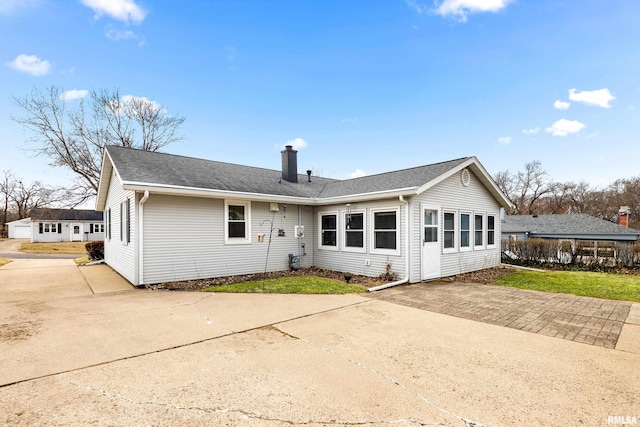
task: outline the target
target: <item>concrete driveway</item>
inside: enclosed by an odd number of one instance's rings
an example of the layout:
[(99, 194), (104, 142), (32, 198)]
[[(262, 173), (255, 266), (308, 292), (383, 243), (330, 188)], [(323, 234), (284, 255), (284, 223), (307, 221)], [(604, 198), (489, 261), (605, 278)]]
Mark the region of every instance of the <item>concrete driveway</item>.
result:
[[(357, 295), (340, 296), (219, 294), (134, 290), (95, 293), (82, 288), (82, 270), (53, 265), (33, 273), (23, 282), (5, 266), (0, 270), (0, 423), (8, 425), (237, 425), (245, 426), (320, 425), (607, 425), (610, 416), (640, 416), (640, 354), (584, 344), (458, 318)], [(56, 268), (63, 268), (69, 289), (50, 287), (47, 292), (37, 292), (38, 283), (44, 287)]]

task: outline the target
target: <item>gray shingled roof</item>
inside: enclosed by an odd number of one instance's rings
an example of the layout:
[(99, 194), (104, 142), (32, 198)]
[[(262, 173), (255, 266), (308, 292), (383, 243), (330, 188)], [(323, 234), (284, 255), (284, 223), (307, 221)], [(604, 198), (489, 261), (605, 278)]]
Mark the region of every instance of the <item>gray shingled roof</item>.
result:
[(640, 231), (626, 227), (584, 214), (549, 214), (545, 215), (506, 215), (502, 222), (502, 233), (517, 233), (528, 232), (531, 237), (568, 237), (590, 239), (629, 240), (636, 240), (640, 238)]
[(91, 210), (67, 209), (39, 208), (36, 208), (31, 211), (31, 217), (32, 221), (44, 220), (55, 221), (67, 220), (72, 221), (103, 221), (103, 212), (99, 211)]
[(182, 156), (114, 146), (110, 146), (106, 148), (117, 171), (124, 182), (238, 192), (299, 197), (315, 197), (324, 198), (387, 191), (421, 186), (469, 159), (465, 158), (418, 167), (346, 180), (337, 180), (313, 176), (311, 183), (307, 182), (307, 175), (299, 175), (297, 184), (286, 182), (281, 179), (282, 174), (280, 170), (273, 170)]

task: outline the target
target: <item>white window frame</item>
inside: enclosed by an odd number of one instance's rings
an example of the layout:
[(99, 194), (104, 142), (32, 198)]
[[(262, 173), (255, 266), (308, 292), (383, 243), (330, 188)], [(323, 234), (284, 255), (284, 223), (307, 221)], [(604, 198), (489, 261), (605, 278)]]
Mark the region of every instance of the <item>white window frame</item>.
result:
[[(487, 214), (486, 219), (486, 247), (489, 248), (493, 248), (497, 247), (496, 238), (497, 234), (496, 233), (497, 218), (498, 216), (494, 214)], [(494, 231), (493, 232), (494, 240), (494, 244), (489, 244), (489, 231)], [(489, 228), (489, 217), (493, 217), (494, 219), (494, 228), (491, 230)]]
[(120, 236), (122, 244), (126, 246), (130, 243), (130, 223), (129, 225), (130, 217), (130, 203), (128, 198), (121, 202), (120, 207)]
[[(339, 231), (341, 226), (340, 215), (340, 211), (323, 211), (318, 213), (318, 249), (327, 250), (338, 251), (340, 248), (340, 233)], [(329, 216), (333, 214), (336, 218), (336, 227), (335, 231), (336, 235), (336, 245), (323, 245), (323, 241), (322, 216)]]
[[(224, 240), (225, 244), (251, 244), (251, 201), (230, 199), (225, 199), (224, 208)], [(245, 237), (229, 237), (229, 206), (244, 206)]]
[[(459, 214), (458, 223), (456, 224), (454, 220), (454, 226), (458, 225), (457, 230), (454, 228), (454, 235), (456, 230), (458, 234), (458, 248), (460, 252), (464, 252), (471, 251), (474, 245), (473, 222), (474, 216), (472, 212), (468, 211), (460, 211)], [(469, 218), (469, 222), (468, 229), (464, 230), (468, 233), (468, 246), (462, 246), (462, 220), (462, 215), (467, 215)]]
[(341, 211), (340, 217), (344, 220), (342, 228), (342, 237), (341, 241), (342, 245), (342, 250), (346, 252), (366, 253), (367, 241), (367, 219), (366, 210), (355, 210), (351, 211), (351, 215), (362, 214), (363, 223), (362, 234), (363, 244), (362, 248), (358, 247), (347, 246), (347, 223), (346, 219), (347, 211), (345, 210)]
[[(459, 224), (458, 211), (449, 209), (444, 209), (442, 215), (442, 249), (443, 253), (453, 253), (458, 252), (459, 244)], [(445, 234), (446, 231), (452, 231), (445, 228), (445, 214), (452, 214), (454, 222), (452, 230), (454, 234), (453, 239), (453, 248), (445, 248), (445, 241), (446, 243)]]
[[(388, 207), (386, 208), (380, 208), (370, 209), (370, 216), (369, 214), (370, 222), (369, 232), (370, 240), (370, 253), (373, 254), (396, 255), (400, 255), (401, 247), (401, 226), (400, 207)], [(396, 236), (396, 249), (376, 248), (376, 244), (375, 235), (376, 231), (375, 226), (375, 214), (384, 212), (395, 212), (396, 218), (396, 226), (395, 230)]]
[[(473, 219), (473, 246), (474, 250), (481, 250), (485, 249), (486, 245), (486, 216), (484, 212), (474, 212)], [(476, 216), (482, 217), (482, 229), (481, 231), (482, 241), (480, 245), (477, 244), (476, 237)]]

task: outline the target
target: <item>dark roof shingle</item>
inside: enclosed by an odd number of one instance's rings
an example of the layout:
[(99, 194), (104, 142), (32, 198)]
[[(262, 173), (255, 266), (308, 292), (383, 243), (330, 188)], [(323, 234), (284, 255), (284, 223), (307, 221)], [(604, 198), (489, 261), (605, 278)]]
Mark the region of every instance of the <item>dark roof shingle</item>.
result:
[(585, 214), (547, 214), (543, 215), (506, 215), (502, 222), (502, 232), (510, 233), (523, 232), (527, 232), (531, 235), (540, 235), (589, 236), (617, 236), (629, 238), (633, 236), (640, 237), (640, 231), (622, 226), (614, 223)]
[(122, 180), (126, 182), (225, 191), (312, 198), (316, 197), (325, 198), (387, 191), (420, 186), (432, 180), (469, 159), (465, 158), (407, 169), (345, 180), (339, 180), (313, 176), (311, 182), (307, 182), (307, 176), (299, 174), (297, 184), (281, 180), (281, 171), (162, 153), (146, 151), (116, 146), (107, 146), (107, 151)]
[(103, 221), (103, 212), (92, 210), (68, 209), (40, 208), (34, 208), (31, 213), (31, 217), (32, 221), (42, 220), (47, 221), (61, 221), (65, 220), (74, 221)]

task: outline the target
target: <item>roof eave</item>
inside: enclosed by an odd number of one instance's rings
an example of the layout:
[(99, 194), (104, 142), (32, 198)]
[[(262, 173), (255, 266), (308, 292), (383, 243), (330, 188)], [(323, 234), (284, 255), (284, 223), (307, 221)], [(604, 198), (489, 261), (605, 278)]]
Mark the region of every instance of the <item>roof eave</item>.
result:
[(123, 189), (133, 191), (147, 191), (157, 194), (214, 198), (230, 198), (249, 199), (253, 201), (276, 202), (286, 202), (310, 205), (324, 205), (348, 202), (354, 202), (372, 200), (378, 200), (382, 198), (389, 198), (403, 196), (409, 196), (417, 194), (417, 188), (413, 187), (359, 194), (347, 195), (323, 198), (292, 196), (246, 192), (199, 188), (161, 184), (156, 184), (140, 182), (123, 182)]

